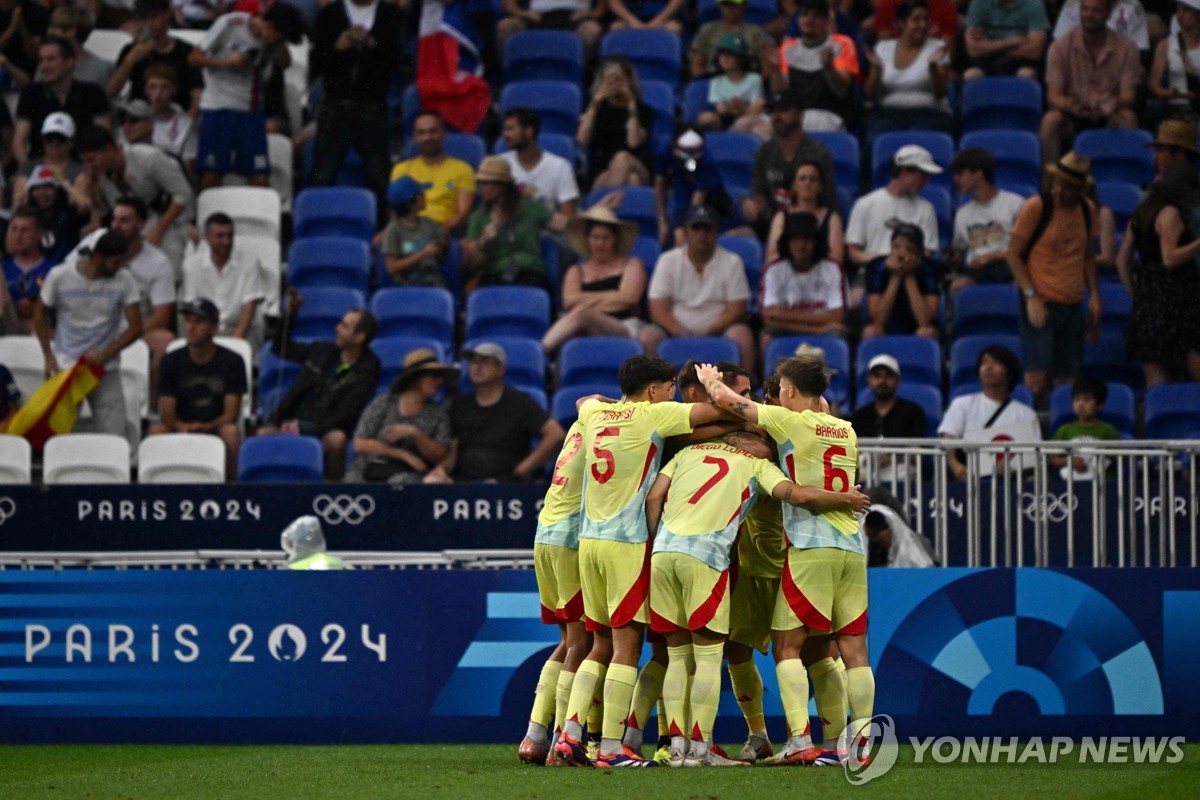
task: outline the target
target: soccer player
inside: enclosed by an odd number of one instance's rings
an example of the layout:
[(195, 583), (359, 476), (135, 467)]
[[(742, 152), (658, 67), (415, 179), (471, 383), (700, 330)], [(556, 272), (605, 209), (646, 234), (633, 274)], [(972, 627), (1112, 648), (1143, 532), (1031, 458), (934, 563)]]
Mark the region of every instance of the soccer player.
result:
[[(874, 678), (868, 662), (865, 639), (867, 619), (867, 588), (865, 551), (856, 518), (846, 510), (811, 511), (802, 507), (786, 506), (783, 513), (784, 530), (789, 542), (778, 596), (772, 616), (773, 643), (780, 694), (792, 738), (782, 751), (765, 762), (771, 764), (812, 764), (822, 754), (806, 740), (808, 679), (800, 652), (808, 634), (833, 633), (846, 667), (847, 697), (852, 721), (853, 759), (865, 760), (865, 739), (859, 735), (873, 714)], [(829, 373), (822, 362), (807, 356), (793, 356), (775, 370), (780, 377), (780, 408), (752, 403), (730, 391), (721, 381), (718, 369), (706, 364), (697, 371), (714, 404), (760, 426), (779, 446), (780, 464), (792, 480), (803, 485), (818, 485), (833, 491), (850, 491), (857, 471), (857, 438), (850, 424), (823, 411), (822, 394), (828, 389)]]
[[(582, 426), (577, 420), (569, 430), (560, 452), (538, 521), (534, 546), (534, 563), (541, 604), (542, 622), (559, 626), (560, 641), (543, 667), (537, 685), (527, 733), (519, 748), (519, 759), (527, 763), (543, 764), (552, 756), (554, 740), (561, 731), (575, 673), (591, 645), (591, 637), (583, 624), (583, 605), (578, 566), (579, 533), (583, 482)], [(549, 730), (553, 720), (553, 735)]]
[(748, 766), (747, 762), (727, 758), (709, 749), (719, 699), (721, 664), (729, 627), (729, 595), (730, 554), (739, 526), (761, 493), (793, 505), (804, 503), (815, 508), (861, 510), (869, 505), (869, 497), (858, 492), (836, 492), (795, 485), (770, 461), (771, 451), (763, 440), (752, 434), (742, 432), (727, 434), (722, 441), (690, 445), (661, 470), (647, 497), (647, 520), (655, 534), (652, 559), (651, 628), (667, 637), (669, 664), (664, 689), (672, 733), (670, 766)]
[(584, 428), (585, 482), (579, 561), (586, 627), (594, 633), (593, 647), (577, 671), (562, 733), (554, 749), (573, 765), (590, 766), (582, 739), (582, 723), (596, 686), (602, 684), (604, 706), (601, 743), (595, 766), (604, 768), (654, 766), (622, 741), (625, 722), (630, 710), (646, 622), (650, 551), (645, 514), (645, 497), (658, 472), (664, 438), (691, 432), (696, 425), (713, 421), (724, 415), (711, 404), (684, 404), (672, 402), (677, 378), (671, 365), (659, 356), (639, 355), (626, 360), (618, 370), (623, 397), (619, 403), (604, 403), (592, 397), (581, 402), (579, 419)]

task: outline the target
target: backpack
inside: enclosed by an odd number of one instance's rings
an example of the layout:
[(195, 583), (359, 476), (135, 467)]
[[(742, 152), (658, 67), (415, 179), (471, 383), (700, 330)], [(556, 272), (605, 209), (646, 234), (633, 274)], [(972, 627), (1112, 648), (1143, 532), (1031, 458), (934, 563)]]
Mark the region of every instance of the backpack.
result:
[[(1022, 261), (1027, 262), (1031, 251), (1042, 236), (1048, 226), (1054, 211), (1054, 202), (1051, 193), (1044, 192), (1039, 195), (1042, 199), (1043, 207), (1037, 223), (1021, 254)], [(1082, 198), (1080, 203), (1084, 221), (1085, 231), (1091, 229), (1091, 212), (1086, 198)]]

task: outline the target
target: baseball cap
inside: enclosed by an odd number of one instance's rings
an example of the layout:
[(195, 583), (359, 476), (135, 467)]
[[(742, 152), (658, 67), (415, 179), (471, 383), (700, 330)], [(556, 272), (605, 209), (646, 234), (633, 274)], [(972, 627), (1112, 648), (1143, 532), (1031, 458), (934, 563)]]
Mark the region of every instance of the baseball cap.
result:
[(711, 207), (707, 205), (692, 205), (688, 210), (685, 217), (685, 227), (690, 228), (699, 225), (707, 225), (715, 228), (719, 227), (720, 221), (719, 217)]
[(219, 323), (219, 311), (216, 305), (210, 300), (206, 298), (196, 298), (181, 304), (180, 309), (181, 315), (197, 315), (215, 323)]
[(26, 184), (27, 190), (46, 185), (58, 186), (59, 182), (58, 177), (52, 169), (44, 165), (37, 165), (31, 172)]
[(153, 110), (149, 103), (143, 99), (134, 99), (118, 107), (126, 120), (141, 120), (150, 119), (153, 115)]
[(472, 358), (477, 357), (494, 359), (505, 367), (507, 363), (507, 356), (505, 350), (498, 344), (491, 342), (484, 342), (463, 350), (462, 354), (464, 358)]
[(892, 163), (896, 167), (917, 169), (928, 174), (938, 174), (943, 172), (942, 168), (937, 165), (929, 151), (920, 145), (906, 145), (897, 150), (893, 156)]
[(46, 116), (41, 127), (41, 135), (54, 134), (61, 135), (69, 139), (73, 138), (76, 133), (76, 127), (71, 116), (64, 112), (55, 112)]
[(885, 367), (899, 377), (901, 373), (899, 363), (893, 356), (886, 354), (878, 354), (869, 361), (868, 368), (868, 373), (878, 367)]
[(409, 176), (405, 175), (392, 182), (388, 189), (388, 203), (394, 208), (402, 207), (413, 201), (417, 196), (431, 188), (432, 184), (419, 182)]

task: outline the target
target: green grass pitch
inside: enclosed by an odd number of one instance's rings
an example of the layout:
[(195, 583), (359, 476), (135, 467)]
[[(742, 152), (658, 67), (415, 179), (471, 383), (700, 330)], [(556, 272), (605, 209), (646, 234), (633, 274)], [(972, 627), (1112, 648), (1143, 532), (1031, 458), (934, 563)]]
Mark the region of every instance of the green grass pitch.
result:
[(1200, 744), (1185, 745), (1185, 758), (1178, 764), (1080, 764), (1072, 758), (1058, 764), (915, 764), (912, 748), (903, 746), (894, 770), (864, 786), (850, 786), (839, 768), (775, 768), (607, 771), (526, 767), (517, 762), (515, 741), (510, 745), (274, 746), (0, 746), (0, 798), (289, 798), (418, 798), (422, 800), (477, 798), (496, 800), (643, 798), (762, 800), (839, 797), (932, 800), (980, 800), (984, 798), (1111, 798), (1115, 800), (1200, 797)]

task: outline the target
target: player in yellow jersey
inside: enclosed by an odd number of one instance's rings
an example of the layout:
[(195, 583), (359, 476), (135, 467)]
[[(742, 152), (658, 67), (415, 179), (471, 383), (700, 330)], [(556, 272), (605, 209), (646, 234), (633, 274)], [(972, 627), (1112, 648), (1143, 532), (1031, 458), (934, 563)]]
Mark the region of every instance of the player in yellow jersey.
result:
[(724, 645), (729, 631), (729, 575), (732, 548), (741, 523), (761, 494), (794, 505), (807, 504), (810, 508), (860, 510), (869, 506), (869, 498), (857, 491), (837, 492), (796, 485), (768, 460), (772, 452), (762, 439), (749, 433), (731, 433), (723, 441), (690, 445), (660, 471), (647, 499), (647, 523), (655, 530), (652, 562), (651, 623), (654, 630), (666, 635), (669, 651), (668, 675), (663, 687), (672, 733), (671, 766), (747, 766), (745, 762), (727, 758), (709, 749), (717, 710)]
[(560, 641), (541, 670), (526, 735), (519, 748), (519, 758), (526, 763), (543, 764), (553, 757), (553, 743), (565, 720), (566, 708), (576, 670), (591, 646), (591, 637), (583, 624), (583, 606), (578, 567), (578, 550), (583, 482), (582, 426), (577, 420), (568, 431), (539, 515), (534, 544), (534, 565), (541, 604), (541, 618), (544, 623), (558, 625)]
[[(801, 507), (784, 507), (784, 531), (789, 544), (778, 597), (772, 617), (773, 643), (780, 692), (791, 735), (788, 745), (765, 763), (792, 765), (813, 763), (821, 753), (806, 742), (808, 679), (800, 651), (808, 634), (833, 633), (846, 667), (847, 692), (856, 752), (863, 739), (856, 734), (871, 721), (875, 682), (867, 658), (865, 635), (867, 623), (867, 585), (865, 552), (856, 518), (846, 510), (827, 510), (815, 513)], [(721, 381), (718, 369), (706, 364), (697, 371), (714, 404), (760, 426), (778, 444), (780, 465), (797, 484), (821, 486), (830, 491), (850, 491), (857, 473), (857, 438), (850, 423), (824, 413), (822, 395), (828, 388), (829, 372), (822, 362), (809, 356), (795, 356), (780, 364), (776, 371), (780, 378), (780, 408), (752, 403), (730, 391)], [(853, 752), (852, 757), (861, 758), (865, 753)]]
[(691, 432), (696, 425), (716, 420), (723, 414), (710, 404), (683, 404), (672, 402), (676, 381), (673, 367), (659, 356), (639, 355), (626, 360), (619, 369), (619, 380), (624, 397), (617, 404), (588, 399), (581, 404), (579, 419), (584, 428), (583, 451), (585, 455), (584, 494), (579, 560), (586, 626), (594, 635), (593, 647), (576, 673), (563, 730), (554, 749), (569, 762), (582, 767), (591, 764), (582, 743), (582, 721), (591, 703), (594, 688), (603, 681), (604, 711), (597, 767), (639, 767), (653, 764), (621, 742), (635, 684), (644, 629), (648, 620), (647, 603), (650, 551), (645, 516), (645, 497), (658, 472), (664, 438)]

